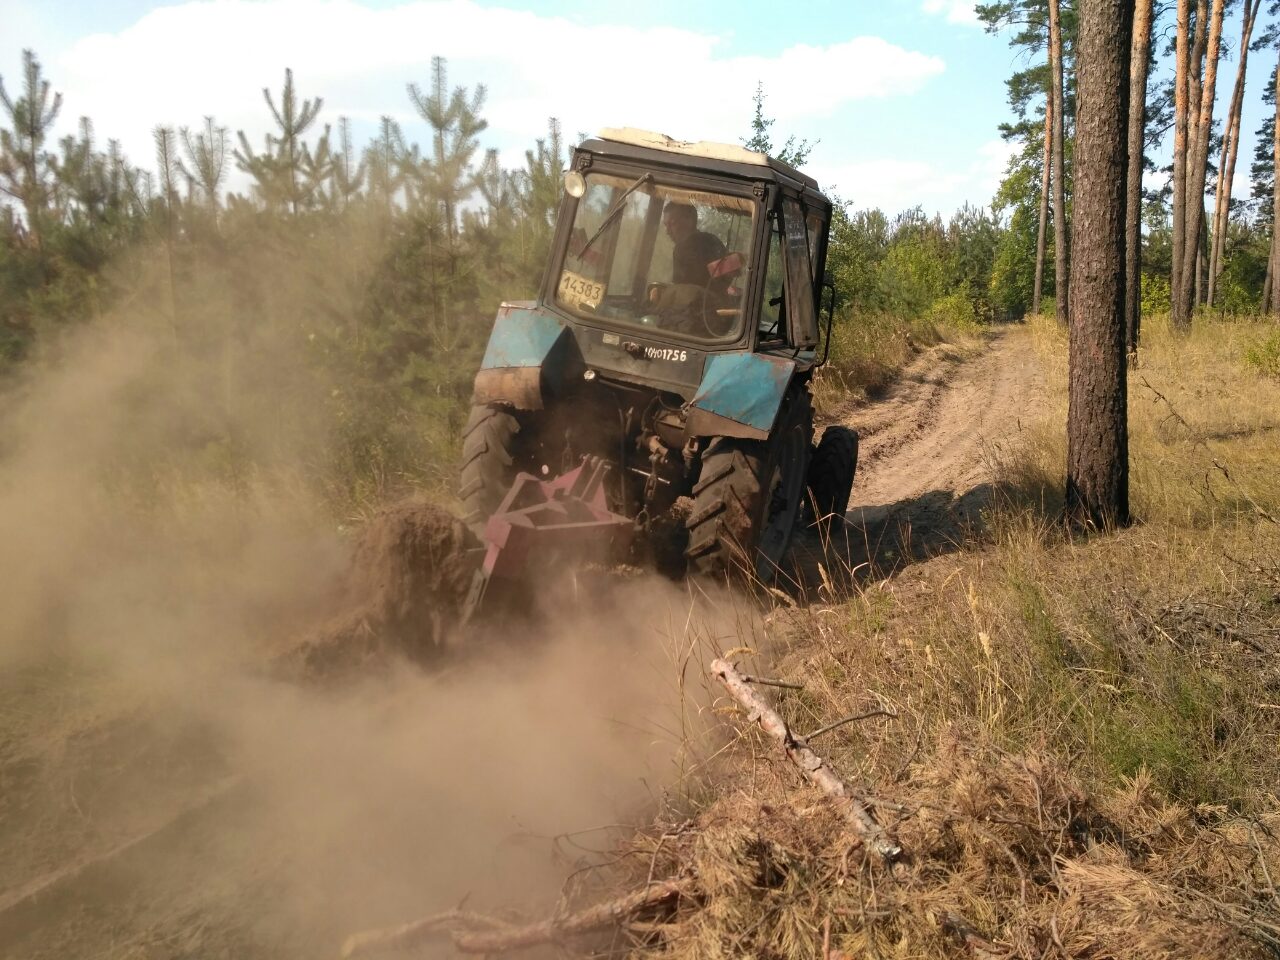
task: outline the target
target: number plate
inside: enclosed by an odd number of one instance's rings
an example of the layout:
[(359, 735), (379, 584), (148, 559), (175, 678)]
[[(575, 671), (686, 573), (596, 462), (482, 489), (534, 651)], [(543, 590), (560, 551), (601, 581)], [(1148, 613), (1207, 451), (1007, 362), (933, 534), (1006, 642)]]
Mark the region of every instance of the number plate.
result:
[(568, 270), (563, 270), (558, 287), (558, 297), (561, 302), (571, 307), (587, 307), (593, 310), (602, 301), (605, 293), (604, 284), (587, 279)]

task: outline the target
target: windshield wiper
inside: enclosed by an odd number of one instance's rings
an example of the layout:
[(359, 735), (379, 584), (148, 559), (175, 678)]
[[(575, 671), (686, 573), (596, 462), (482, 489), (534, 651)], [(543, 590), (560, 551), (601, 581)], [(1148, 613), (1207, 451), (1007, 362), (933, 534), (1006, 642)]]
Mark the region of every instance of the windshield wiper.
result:
[(580, 259), (620, 213), (628, 197), (643, 184), (653, 180), (652, 172), (646, 172), (627, 188), (609, 211), (593, 235), (585, 242), (576, 256)]

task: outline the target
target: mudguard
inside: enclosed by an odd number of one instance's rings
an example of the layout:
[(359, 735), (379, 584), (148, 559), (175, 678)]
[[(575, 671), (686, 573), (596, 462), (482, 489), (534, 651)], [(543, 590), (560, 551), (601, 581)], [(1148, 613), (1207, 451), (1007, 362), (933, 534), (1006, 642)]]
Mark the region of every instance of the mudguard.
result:
[(539, 308), (533, 303), (504, 303), (500, 305), (481, 365), (474, 382), (473, 403), (505, 403), (522, 410), (540, 410), (544, 404), (544, 385), (548, 379), (556, 380), (566, 349), (566, 342), (572, 338), (566, 323), (551, 312)]
[(695, 436), (726, 436), (750, 439), (767, 439), (772, 430), (783, 400), (795, 374), (796, 364), (794, 360), (753, 353), (733, 353), (708, 356), (703, 377), (697, 392), (686, 408), (687, 432)]

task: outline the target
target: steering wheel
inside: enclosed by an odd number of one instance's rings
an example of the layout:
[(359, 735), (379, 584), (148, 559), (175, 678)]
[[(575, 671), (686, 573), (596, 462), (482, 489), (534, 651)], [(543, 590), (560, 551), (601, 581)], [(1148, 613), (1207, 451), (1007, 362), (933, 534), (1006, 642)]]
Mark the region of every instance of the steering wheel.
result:
[(729, 335), (737, 324), (741, 316), (741, 309), (737, 307), (726, 307), (716, 308), (707, 303), (708, 298), (704, 297), (703, 321), (705, 326), (712, 337), (718, 339)]

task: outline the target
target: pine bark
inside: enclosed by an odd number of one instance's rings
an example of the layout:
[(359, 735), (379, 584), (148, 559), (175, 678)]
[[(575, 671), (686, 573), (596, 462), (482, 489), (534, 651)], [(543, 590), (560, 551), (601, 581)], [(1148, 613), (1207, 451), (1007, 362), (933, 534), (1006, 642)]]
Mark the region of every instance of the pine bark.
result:
[(1223, 268), (1226, 232), (1229, 224), (1231, 195), (1240, 139), (1241, 114), (1246, 81), (1246, 72), (1250, 40), (1262, 0), (1246, 0), (1242, 15), (1242, 27), (1239, 62), (1227, 119), (1215, 200), (1215, 210), (1211, 242), (1207, 303), (1211, 308), (1215, 302), (1219, 277)]
[(1132, 41), (1130, 55), (1130, 71), (1128, 135), (1128, 164), (1126, 194), (1126, 259), (1125, 292), (1126, 338), (1129, 354), (1137, 353), (1140, 333), (1142, 236), (1141, 231), (1142, 183), (1146, 120), (1146, 93), (1151, 42), (1152, 0), (1137, 0), (1134, 11)]
[(1072, 323), (1070, 329), (1068, 444), (1066, 507), (1068, 520), (1079, 526), (1106, 529), (1129, 523), (1128, 482), (1125, 287), (1125, 203), (1133, 4), (1124, 0), (1081, 0), (1081, 22), (1077, 60), (1078, 101), (1073, 194), (1073, 252), (1071, 268)]
[(1186, 177), (1184, 200), (1186, 215), (1180, 288), (1173, 292), (1178, 301), (1174, 314), (1175, 323), (1184, 328), (1190, 324), (1193, 307), (1199, 298), (1200, 274), (1198, 258), (1202, 249), (1202, 226), (1204, 222), (1204, 196), (1208, 155), (1225, 0), (1214, 0), (1209, 21), (1202, 75), (1196, 76), (1195, 66), (1199, 62), (1193, 50), (1191, 93), (1199, 92), (1199, 104), (1191, 103), (1190, 108), (1196, 111), (1191, 126), (1195, 138), (1187, 143)]
[[(1280, 314), (1280, 296), (1276, 295), (1277, 279), (1280, 275), (1280, 245), (1276, 238), (1276, 231), (1280, 223), (1280, 93), (1276, 98), (1275, 124), (1273, 138), (1273, 211), (1272, 244), (1269, 270), (1271, 279), (1271, 307), (1270, 312)], [(1278, 61), (1276, 71), (1277, 90), (1280, 90), (1280, 61)]]
[(1273, 229), (1270, 243), (1261, 301), (1261, 309), (1263, 313), (1271, 313), (1272, 293), (1272, 270), (1276, 254), (1275, 234)]
[(1032, 312), (1035, 316), (1040, 313), (1043, 287), (1043, 277), (1045, 257), (1050, 194), (1053, 134), (1053, 123), (1052, 94), (1046, 100), (1044, 139), (1045, 143), (1042, 173), (1042, 178), (1033, 293)]
[(1176, 15), (1174, 131), (1172, 183), (1172, 249), (1170, 285), (1172, 318), (1175, 324), (1180, 322), (1178, 312), (1181, 301), (1178, 294), (1182, 284), (1183, 247), (1185, 235), (1186, 205), (1186, 178), (1188, 107), (1189, 39), (1189, 0), (1177, 0)]
[(1068, 269), (1070, 257), (1065, 210), (1064, 161), (1063, 150), (1065, 137), (1063, 81), (1063, 63), (1059, 0), (1049, 0), (1051, 94), (1053, 119), (1052, 181), (1055, 248), (1055, 293), (1057, 322), (1064, 325), (1068, 323), (1069, 310)]

